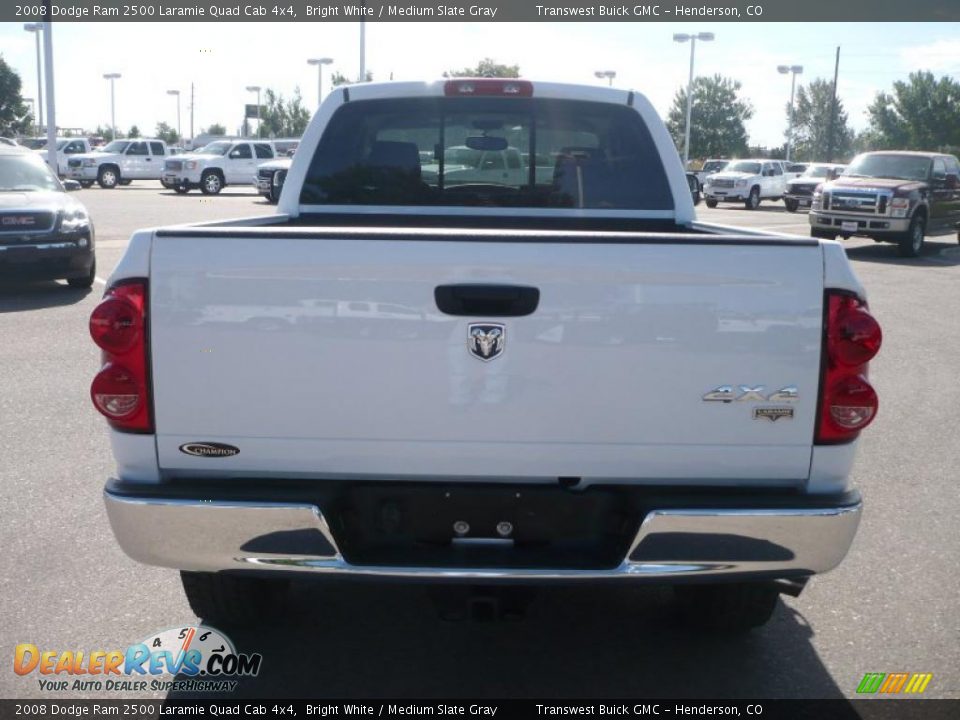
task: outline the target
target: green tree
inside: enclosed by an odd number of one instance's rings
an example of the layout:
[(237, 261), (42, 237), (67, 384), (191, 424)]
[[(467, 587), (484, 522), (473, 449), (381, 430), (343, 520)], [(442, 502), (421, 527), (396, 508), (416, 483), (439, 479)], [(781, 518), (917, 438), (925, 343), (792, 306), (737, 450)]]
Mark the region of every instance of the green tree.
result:
[(109, 127), (105, 127), (98, 125), (94, 132), (94, 136), (99, 137), (103, 137), (106, 142), (110, 142), (114, 139), (113, 134), (113, 130)]
[(221, 124), (217, 123), (212, 123), (206, 130), (202, 130), (200, 134), (217, 135), (227, 135), (226, 127)]
[[(350, 85), (355, 83), (356, 81), (350, 79), (338, 71), (334, 71), (331, 76), (331, 86), (336, 87), (342, 85)], [(368, 70), (366, 73), (366, 82), (372, 82), (374, 78), (372, 71)]]
[(32, 114), (29, 110), (21, 94), (22, 83), (20, 77), (6, 62), (0, 54), (0, 136), (14, 136), (28, 133), (35, 122)]
[[(832, 146), (833, 158), (847, 159), (853, 154), (854, 132), (850, 127), (848, 115), (843, 106), (842, 100), (838, 96), (835, 111), (833, 107), (833, 82), (818, 78), (809, 83), (805, 88), (802, 84), (797, 90), (794, 109), (794, 128), (792, 148), (792, 158), (798, 161), (829, 161), (828, 154), (830, 149), (831, 111), (833, 110), (833, 139)], [(786, 122), (789, 129), (790, 108), (786, 105)]]
[(895, 81), (891, 93), (879, 92), (868, 109), (869, 127), (863, 139), (864, 145), (870, 149), (938, 150), (960, 146), (960, 83), (947, 75), (937, 80), (930, 71), (910, 73), (908, 81)]
[(299, 88), (295, 89), (293, 97), (285, 101), (283, 95), (279, 94), (268, 88), (265, 92), (265, 100), (263, 112), (260, 119), (260, 137), (298, 137), (302, 135), (310, 119), (310, 112), (304, 108)]
[(509, 65), (498, 63), (493, 59), (488, 57), (481, 60), (476, 67), (470, 67), (459, 70), (449, 70), (443, 73), (443, 77), (476, 77), (499, 78), (520, 78), (519, 64)]
[(133, 139), (141, 137), (140, 131), (137, 125), (132, 125), (128, 132), (127, 137)]
[(156, 137), (164, 141), (169, 145), (176, 145), (179, 141), (179, 135), (175, 129), (165, 122), (157, 123), (155, 133)]
[[(710, 77), (697, 77), (693, 83), (689, 158), (731, 157), (747, 154), (748, 140), (745, 124), (753, 115), (752, 105), (738, 96), (742, 83), (717, 75)], [(685, 129), (687, 96), (686, 88), (681, 88), (676, 94), (668, 114), (667, 127), (677, 146), (682, 153)]]

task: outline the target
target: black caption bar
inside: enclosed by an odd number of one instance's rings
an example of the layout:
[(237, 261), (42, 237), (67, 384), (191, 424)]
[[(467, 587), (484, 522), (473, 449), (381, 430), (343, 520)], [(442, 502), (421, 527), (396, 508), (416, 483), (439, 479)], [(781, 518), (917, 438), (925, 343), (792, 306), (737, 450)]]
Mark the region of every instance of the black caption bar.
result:
[(133, 720), (170, 717), (235, 718), (391, 718), (412, 716), (447, 718), (556, 718), (561, 717), (614, 718), (688, 718), (711, 717), (768, 720), (951, 720), (960, 714), (960, 700), (718, 700), (645, 699), (641, 700), (446, 700), (294, 700), (149, 700), (67, 700), (0, 700), (0, 718), (84, 718), (121, 717)]
[(580, 22), (589, 21), (612, 22), (881, 22), (960, 21), (960, 3), (955, 0), (911, 0), (907, 3), (883, 0), (677, 0), (619, 4), (612, 2), (550, 2), (546, 0), (495, 0), (430, 2), (418, 1), (380, 2), (325, 2), (321, 0), (275, 0), (258, 2), (186, 0), (25, 0), (4, 0), (0, 5), (0, 21), (29, 21), (46, 20), (76, 22), (144, 21), (335, 22), (377, 21), (384, 22), (422, 21), (525, 22)]

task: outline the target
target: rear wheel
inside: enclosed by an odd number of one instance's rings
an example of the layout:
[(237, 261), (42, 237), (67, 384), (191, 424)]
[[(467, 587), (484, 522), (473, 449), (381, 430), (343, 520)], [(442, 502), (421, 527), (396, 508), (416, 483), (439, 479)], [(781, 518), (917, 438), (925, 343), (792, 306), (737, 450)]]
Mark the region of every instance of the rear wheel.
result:
[(708, 208), (716, 208), (718, 204), (718, 201), (714, 199), (707, 198), (706, 200), (705, 198), (705, 203)]
[(217, 171), (205, 171), (200, 180), (201, 190), (204, 194), (211, 195), (219, 194), (223, 187), (223, 179)]
[(755, 186), (751, 190), (747, 198), (744, 202), (745, 208), (749, 210), (754, 210), (758, 208), (760, 204), (760, 192), (759, 188)]
[(214, 623), (221, 622), (238, 625), (251, 624), (271, 615), (286, 593), (289, 581), (238, 576), (221, 573), (181, 572), (181, 579), (184, 591), (190, 606), (199, 618)]
[(178, 194), (185, 194), (189, 192), (189, 187), (182, 185), (173, 186), (174, 191)]
[(118, 169), (111, 166), (100, 168), (98, 175), (98, 184), (105, 189), (114, 189), (120, 181), (120, 174)]
[(907, 231), (899, 240), (898, 246), (899, 254), (904, 257), (915, 257), (919, 256), (923, 248), (926, 226), (926, 216), (921, 210), (914, 214)]
[(799, 201), (788, 198), (785, 198), (784, 201), (785, 207), (787, 211), (793, 213), (797, 212), (799, 205)]
[(673, 588), (678, 607), (686, 623), (697, 628), (718, 632), (744, 632), (763, 625), (769, 620), (777, 606), (780, 591), (768, 583), (739, 583), (708, 585), (678, 585)]
[(93, 185), (93, 181), (92, 181), (86, 180), (88, 181), (79, 181), (81, 187), (85, 189), (89, 189)]

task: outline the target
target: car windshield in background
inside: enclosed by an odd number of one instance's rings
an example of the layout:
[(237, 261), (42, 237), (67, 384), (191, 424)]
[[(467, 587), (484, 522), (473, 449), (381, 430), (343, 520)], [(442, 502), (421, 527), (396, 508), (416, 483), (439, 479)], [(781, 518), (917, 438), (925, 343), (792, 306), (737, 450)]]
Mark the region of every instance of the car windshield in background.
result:
[(932, 161), (929, 157), (891, 154), (869, 154), (856, 157), (844, 173), (844, 176), (881, 178), (911, 180), (927, 180)]
[(518, 98), (418, 98), (350, 102), (335, 113), (312, 159), (301, 195), (301, 204), (349, 205), (486, 206), (532, 208), (673, 209), (672, 195), (657, 152), (646, 126), (634, 110), (625, 106), (577, 101)]
[(713, 161), (705, 163), (702, 167), (702, 172), (717, 172), (725, 168), (729, 164), (728, 161)]
[(126, 141), (114, 141), (99, 149), (103, 152), (112, 153), (123, 153), (130, 143)]
[(832, 168), (825, 166), (811, 166), (803, 173), (803, 177), (818, 178), (825, 178), (832, 169)]
[(227, 142), (219, 141), (207, 145), (195, 151), (198, 154), (207, 154), (221, 156), (225, 155), (229, 149), (233, 146), (234, 142)]
[(0, 156), (0, 192), (60, 191), (61, 186), (40, 157), (24, 154), (25, 155)]
[(736, 162), (726, 166), (725, 171), (732, 172), (739, 172), (754, 175), (760, 175), (760, 164), (753, 162)]

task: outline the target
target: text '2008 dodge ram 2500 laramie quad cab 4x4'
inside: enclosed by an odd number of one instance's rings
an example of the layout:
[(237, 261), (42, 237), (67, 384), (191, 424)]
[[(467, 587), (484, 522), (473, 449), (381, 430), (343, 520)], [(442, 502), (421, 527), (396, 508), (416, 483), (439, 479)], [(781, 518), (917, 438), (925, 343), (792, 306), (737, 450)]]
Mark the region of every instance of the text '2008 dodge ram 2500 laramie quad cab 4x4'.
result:
[[(670, 582), (693, 621), (742, 629), (767, 621), (781, 591), (797, 593), (809, 576), (834, 568), (848, 551), (860, 519), (861, 499), (848, 482), (857, 434), (874, 418), (878, 398), (866, 378), (882, 335), (839, 243), (696, 223), (686, 176), (666, 128), (647, 99), (635, 92), (518, 80), (460, 79), (445, 82), (367, 84), (334, 90), (314, 116), (283, 186), (277, 216), (138, 231), (89, 322), (104, 362), (91, 387), (92, 400), (109, 421), (117, 471), (104, 490), (109, 518), (124, 552), (143, 563), (179, 569), (193, 610), (206, 619), (260, 618), (290, 575), (375, 576), (462, 583)], [(479, 177), (446, 169), (446, 150), (490, 152), (515, 148), (525, 172)]]

